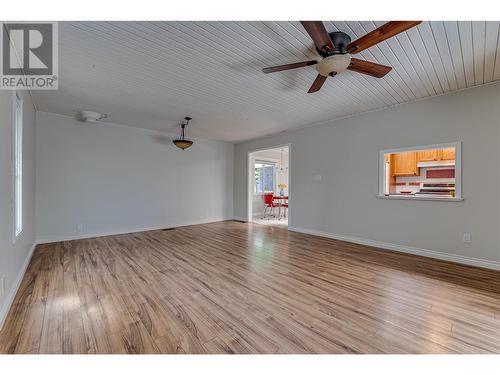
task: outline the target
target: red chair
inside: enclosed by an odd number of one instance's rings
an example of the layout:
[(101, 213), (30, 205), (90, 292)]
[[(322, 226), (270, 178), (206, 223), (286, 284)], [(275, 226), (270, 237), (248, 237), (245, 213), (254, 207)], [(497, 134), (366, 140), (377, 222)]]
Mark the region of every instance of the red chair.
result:
[(285, 203), (281, 204), (281, 207), (284, 208), (284, 212), (283, 217), (286, 218), (288, 207), (288, 201)]
[(280, 205), (274, 202), (274, 194), (272, 193), (266, 193), (263, 195), (264, 203), (264, 217), (263, 217), (264, 219), (268, 208), (270, 209), (271, 216), (273, 212), (273, 208), (280, 207)]

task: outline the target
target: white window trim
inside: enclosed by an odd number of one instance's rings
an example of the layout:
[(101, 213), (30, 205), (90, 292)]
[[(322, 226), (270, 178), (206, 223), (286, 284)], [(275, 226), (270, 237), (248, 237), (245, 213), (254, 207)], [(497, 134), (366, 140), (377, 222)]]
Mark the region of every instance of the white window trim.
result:
[[(454, 202), (461, 201), (465, 199), (462, 194), (462, 142), (458, 141), (459, 142), (454, 142), (428, 145), (404, 147), (391, 149), (381, 150), (379, 153), (379, 186), (377, 198), (385, 199), (408, 200), (442, 201)], [(449, 197), (445, 198), (437, 197), (404, 196), (384, 195), (384, 182), (385, 164), (384, 155), (388, 153), (393, 153), (413, 151), (447, 148), (449, 147), (455, 147), (455, 197)]]
[[(12, 222), (12, 242), (14, 243), (21, 237), (24, 228), (23, 221), (23, 100), (18, 92), (13, 92), (12, 109), (12, 148), (11, 156), (12, 180), (12, 198), (11, 202)], [(18, 106), (19, 104), (21, 116), (19, 128), (17, 123)], [(19, 184), (20, 196), (18, 194), (18, 186)], [(17, 152), (19, 152), (20, 157), (18, 160), (18, 156)], [(19, 136), (18, 129), (20, 132), (20, 140)], [(18, 162), (20, 166), (18, 169)], [(18, 199), (20, 200), (18, 205)]]
[[(259, 164), (258, 163), (262, 164), (271, 165), (274, 167), (273, 180), (273, 192), (276, 192), (277, 184), (277, 169), (276, 167), (277, 163), (273, 161), (271, 161), (260, 159), (255, 159), (254, 162), (254, 167), (255, 169), (255, 164)], [(254, 179), (254, 195), (263, 195), (266, 193), (264, 192), (255, 192), (255, 185), (256, 183)]]

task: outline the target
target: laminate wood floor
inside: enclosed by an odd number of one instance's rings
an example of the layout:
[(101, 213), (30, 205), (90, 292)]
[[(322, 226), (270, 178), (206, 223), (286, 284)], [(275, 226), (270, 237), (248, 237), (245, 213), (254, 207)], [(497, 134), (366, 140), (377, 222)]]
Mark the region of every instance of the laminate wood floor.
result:
[(37, 247), (0, 336), (0, 352), (5, 353), (475, 353), (500, 352), (500, 273), (492, 271), (375, 249), (350, 243), (290, 232), (284, 228), (231, 221), (185, 227), (167, 231), (154, 231), (41, 245)]

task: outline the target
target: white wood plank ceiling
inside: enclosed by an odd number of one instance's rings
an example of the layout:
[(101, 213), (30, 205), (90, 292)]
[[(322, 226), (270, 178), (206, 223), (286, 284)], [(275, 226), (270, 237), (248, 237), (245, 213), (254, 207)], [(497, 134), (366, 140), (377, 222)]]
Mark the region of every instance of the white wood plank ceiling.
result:
[[(356, 57), (392, 66), (393, 70), (381, 80), (349, 71), (329, 79), (318, 93), (306, 94), (316, 75), (314, 66), (266, 75), (260, 71), (264, 67), (318, 58), (313, 43), (299, 22), (62, 22), (59, 26), (59, 91), (34, 91), (37, 110), (74, 116), (78, 110), (87, 109), (109, 114), (109, 122), (132, 126), (172, 132), (172, 126), (188, 114), (194, 118), (188, 134), (196, 137), (235, 141), (241, 141), (298, 127), (326, 121), (500, 80), (500, 22), (434, 22), (423, 22), (419, 26), (357, 54)], [(328, 31), (345, 31), (354, 40), (385, 22), (324, 22)]]

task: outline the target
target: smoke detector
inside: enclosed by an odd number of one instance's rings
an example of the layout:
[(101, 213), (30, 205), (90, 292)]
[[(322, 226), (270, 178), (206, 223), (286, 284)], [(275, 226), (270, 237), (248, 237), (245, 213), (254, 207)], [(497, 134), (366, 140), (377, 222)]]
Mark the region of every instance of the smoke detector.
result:
[(107, 115), (96, 112), (84, 110), (80, 112), (80, 119), (83, 121), (87, 122), (94, 123), (99, 120), (101, 120), (107, 117)]

